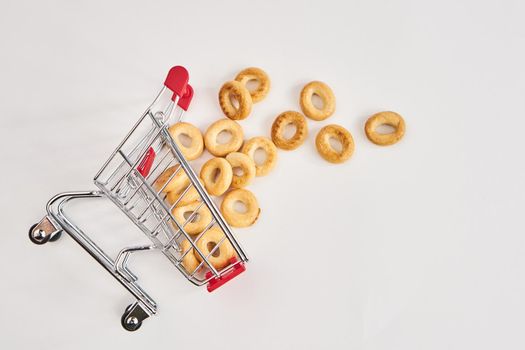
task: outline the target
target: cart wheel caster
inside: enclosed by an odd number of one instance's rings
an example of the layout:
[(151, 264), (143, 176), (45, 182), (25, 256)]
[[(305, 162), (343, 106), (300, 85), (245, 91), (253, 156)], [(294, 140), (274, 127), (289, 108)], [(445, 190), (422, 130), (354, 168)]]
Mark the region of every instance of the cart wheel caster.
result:
[(29, 230), (29, 238), (33, 243), (38, 245), (42, 245), (46, 243), (50, 240), (50, 236), (46, 236), (44, 232), (42, 230), (38, 230), (34, 231), (34, 230), (38, 224), (33, 224)]
[(63, 231), (59, 231), (49, 236), (48, 234), (46, 237), (45, 232), (41, 231), (43, 230), (38, 230), (34, 231), (35, 227), (39, 224), (33, 224), (29, 230), (29, 237), (31, 241), (35, 244), (40, 245), (44, 244), (48, 242), (54, 242), (61, 238), (62, 232)]
[(50, 242), (54, 242), (60, 239), (62, 235), (62, 231), (60, 231), (51, 236), (49, 240)]
[(126, 309), (124, 313), (121, 318), (121, 324), (123, 328), (130, 332), (138, 330), (141, 327), (142, 323), (141, 315), (137, 315), (136, 310), (136, 304), (130, 304)]

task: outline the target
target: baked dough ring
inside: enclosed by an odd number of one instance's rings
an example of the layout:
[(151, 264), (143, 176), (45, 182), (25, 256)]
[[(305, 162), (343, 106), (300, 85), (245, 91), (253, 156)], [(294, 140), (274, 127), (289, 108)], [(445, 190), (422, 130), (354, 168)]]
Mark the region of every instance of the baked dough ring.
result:
[[(300, 99), (300, 105), (303, 112), (306, 116), (314, 120), (319, 121), (324, 120), (333, 114), (335, 110), (335, 96), (329, 86), (322, 82), (318, 81), (313, 81), (304, 86), (301, 92)], [(319, 96), (323, 102), (323, 107), (321, 110), (316, 108), (312, 102), (312, 98), (314, 94)]]
[[(180, 122), (171, 126), (168, 130), (171, 136), (179, 148), (186, 159), (191, 161), (196, 159), (200, 157), (203, 152), (204, 146), (203, 138), (201, 133), (199, 129), (193, 125), (185, 122)], [(182, 144), (179, 138), (180, 135), (184, 135), (188, 136), (191, 140), (191, 144), (188, 148)]]
[[(392, 145), (396, 143), (404, 136), (405, 130), (405, 122), (401, 115), (391, 111), (386, 111), (375, 114), (368, 119), (365, 125), (365, 132), (369, 140), (375, 144), (383, 146)], [(389, 125), (396, 129), (393, 133), (383, 134), (376, 132), (375, 129), (380, 125)]]
[[(247, 141), (244, 145), (241, 152), (246, 154), (254, 161), (256, 169), (256, 176), (263, 176), (268, 174), (274, 167), (277, 161), (277, 149), (271, 140), (265, 137), (259, 136), (260, 137), (255, 137)], [(254, 157), (255, 151), (261, 147), (266, 153), (266, 159), (263, 164), (259, 165), (256, 162)]]
[[(197, 234), (203, 231), (210, 223), (212, 219), (211, 213), (206, 205), (199, 201), (195, 201), (187, 205), (174, 208), (172, 211), (173, 216), (181, 226), (188, 220), (184, 215), (186, 213), (190, 213), (190, 215), (200, 206), (196, 214), (191, 221), (187, 223), (183, 228), (185, 232), (191, 235)], [(177, 225), (174, 224), (176, 229), (178, 229)]]
[[(252, 106), (252, 101), (249, 90), (241, 83), (237, 81), (229, 81), (222, 86), (219, 92), (219, 102), (222, 110), (227, 117), (234, 120), (241, 120), (246, 118), (250, 114)], [(237, 109), (232, 102), (232, 97), (238, 101), (239, 106)]]
[[(174, 191), (176, 192), (181, 190), (181, 188), (185, 188), (189, 183), (189, 179), (182, 168), (179, 170), (176, 175), (172, 176), (180, 167), (178, 164), (168, 168), (159, 176), (157, 178), (153, 184), (153, 188), (159, 191), (162, 189), (162, 192), (167, 193)], [(168, 181), (169, 179), (169, 184), (165, 185)]]
[(254, 67), (250, 67), (243, 70), (236, 75), (235, 80), (241, 83), (245, 86), (249, 81), (256, 80), (258, 83), (258, 87), (253, 91), (249, 91), (253, 103), (256, 103), (260, 101), (265, 98), (269, 91), (270, 87), (270, 80), (267, 74), (262, 69)]
[[(235, 189), (226, 194), (221, 205), (221, 211), (227, 223), (234, 227), (247, 227), (253, 225), (258, 218), (261, 210), (260, 209), (257, 201), (253, 193), (245, 189)], [(245, 213), (241, 213), (235, 210), (234, 205), (238, 200), (245, 205), (247, 209)]]
[[(237, 122), (229, 119), (221, 119), (211, 124), (205, 132), (204, 140), (207, 150), (213, 155), (221, 157), (226, 155), (229, 153), (238, 151), (242, 145), (244, 136), (242, 128)], [(231, 135), (230, 140), (224, 144), (218, 143), (217, 138), (222, 131), (228, 131)]]
[[(303, 115), (294, 111), (287, 111), (280, 114), (275, 120), (272, 125), (271, 136), (273, 143), (279, 148), (286, 150), (294, 150), (303, 144), (308, 134), (307, 122)], [(288, 124), (293, 124), (296, 128), (296, 132), (291, 138), (287, 139), (283, 135), (285, 129)]]
[[(219, 227), (214, 226), (208, 230), (200, 237), (196, 243), (197, 247), (202, 253), (206, 257), (223, 238), (223, 240), (213, 254), (210, 255), (207, 259), (213, 267), (219, 270), (229, 265), (231, 259), (235, 254), (235, 250), (228, 239)], [(195, 257), (202, 262), (202, 258), (198, 252), (195, 252)]]
[[(181, 246), (182, 254), (185, 254), (183, 258), (182, 259), (182, 265), (190, 275), (195, 273), (195, 271), (199, 265), (200, 264), (199, 260), (197, 260), (195, 252), (190, 242), (186, 239), (182, 242)], [(187, 253), (185, 253), (189, 250), (191, 250)]]
[(215, 196), (219, 196), (226, 192), (230, 186), (232, 181), (233, 175), (232, 168), (230, 164), (226, 159), (222, 158), (212, 158), (203, 165), (201, 169), (200, 176), (206, 189), (208, 193)]
[[(317, 135), (316, 140), (316, 147), (320, 155), (329, 162), (334, 163), (342, 163), (350, 158), (354, 151), (354, 141), (352, 135), (344, 127), (333, 124), (332, 125), (328, 125), (322, 128)], [(330, 138), (335, 138), (342, 144), (342, 151), (338, 152), (331, 147), (330, 143)]]
[(244, 187), (250, 184), (255, 177), (256, 173), (256, 169), (254, 161), (247, 155), (243, 153), (239, 152), (232, 152), (226, 156), (226, 160), (231, 164), (232, 170), (237, 167), (241, 168), (243, 175), (237, 175), (233, 172), (231, 187), (234, 188), (239, 188)]
[[(200, 199), (199, 193), (192, 184), (188, 190), (177, 203), (175, 207), (183, 206), (191, 203)], [(186, 187), (183, 187), (176, 191), (172, 191), (168, 193), (166, 198), (171, 207), (175, 203), (186, 189)]]

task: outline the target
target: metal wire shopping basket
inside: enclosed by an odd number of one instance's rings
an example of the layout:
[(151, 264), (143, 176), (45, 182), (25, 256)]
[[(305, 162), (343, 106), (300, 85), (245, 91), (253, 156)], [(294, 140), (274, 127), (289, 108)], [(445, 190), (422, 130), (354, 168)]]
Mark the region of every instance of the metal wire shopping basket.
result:
[[(64, 231), (77, 242), (133, 295), (136, 301), (125, 309), (121, 321), (124, 328), (132, 332), (141, 326), (142, 321), (157, 311), (157, 304), (137, 283), (138, 279), (127, 266), (130, 255), (135, 252), (156, 249), (162, 252), (189, 281), (198, 286), (207, 285), (208, 291), (212, 291), (245, 270), (244, 264), (248, 259), (229, 227), (168, 131), (169, 122), (172, 118), (177, 122), (181, 120), (193, 97), (193, 89), (188, 83), (189, 78), (187, 70), (180, 66), (174, 66), (169, 72), (162, 88), (158, 95), (95, 176), (94, 181), (99, 190), (61, 193), (50, 199), (46, 206), (47, 214), (41, 221), (30, 228), (29, 235), (32, 242), (39, 244), (56, 241)], [(65, 214), (64, 207), (74, 199), (107, 197), (152, 241), (151, 245), (124, 247), (113, 260), (82, 230)], [(198, 203), (193, 211), (183, 220), (177, 219), (172, 212), (179, 202), (190, 190), (197, 193)], [(200, 209), (208, 209), (212, 219), (200, 233), (191, 236), (184, 228), (198, 215)], [(186, 180), (186, 186), (173, 201), (167, 201), (164, 187), (174, 178), (182, 175)], [(224, 245), (233, 246), (234, 254), (225, 266), (215, 267), (211, 257)], [(200, 249), (198, 243), (209, 230), (218, 231), (223, 235), (210, 250)], [(169, 168), (175, 169), (162, 187), (156, 186), (155, 180)], [(189, 254), (195, 254), (200, 264), (191, 268), (184, 264), (184, 258)]]

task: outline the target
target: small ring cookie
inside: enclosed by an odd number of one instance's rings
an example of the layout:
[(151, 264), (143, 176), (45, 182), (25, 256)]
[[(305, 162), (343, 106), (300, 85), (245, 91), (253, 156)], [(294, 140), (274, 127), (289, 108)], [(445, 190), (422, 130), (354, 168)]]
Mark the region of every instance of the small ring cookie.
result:
[[(252, 101), (249, 90), (241, 83), (237, 81), (229, 81), (222, 86), (219, 92), (219, 104), (224, 114), (229, 118), (235, 120), (241, 120), (246, 118), (250, 114), (252, 106)], [(239, 105), (237, 109), (232, 102), (232, 98), (236, 100)]]
[[(324, 120), (333, 114), (335, 110), (335, 95), (329, 86), (322, 82), (318, 81), (313, 81), (304, 86), (301, 92), (300, 99), (300, 105), (303, 112), (306, 116), (314, 120), (319, 121)], [(319, 109), (315, 107), (312, 101), (312, 98), (314, 94), (320, 97), (323, 102), (323, 108)]]
[(172, 191), (168, 193), (166, 198), (171, 207), (177, 201), (176, 207), (183, 206), (196, 201), (200, 200), (200, 196), (198, 192), (192, 184), (191, 186), (181, 198), (182, 193), (186, 190), (186, 186), (181, 188), (176, 191)]
[(256, 103), (260, 101), (265, 98), (269, 91), (270, 87), (270, 80), (267, 74), (262, 69), (254, 67), (250, 67), (243, 70), (236, 75), (235, 80), (241, 83), (247, 87), (247, 82), (254, 80), (258, 82), (258, 87), (253, 91), (249, 91), (253, 103)]
[[(244, 136), (242, 128), (237, 122), (229, 119), (221, 119), (211, 124), (205, 132), (204, 141), (207, 150), (212, 154), (216, 156), (221, 157), (233, 152), (238, 151), (242, 145)], [(228, 142), (222, 144), (217, 141), (218, 135), (224, 131), (228, 132), (231, 136)]]
[[(221, 205), (221, 211), (227, 223), (234, 227), (247, 227), (253, 225), (257, 220), (261, 211), (257, 201), (253, 193), (245, 189), (235, 189), (226, 194)], [(242, 213), (235, 210), (234, 205), (238, 200), (246, 206), (246, 212)]]
[(256, 169), (254, 161), (247, 155), (243, 153), (239, 152), (232, 152), (225, 157), (230, 164), (233, 170), (236, 168), (241, 168), (242, 172), (242, 175), (236, 175), (234, 171), (231, 186), (233, 188), (239, 188), (244, 187), (250, 184), (255, 177), (256, 173)]
[[(201, 133), (199, 129), (193, 125), (185, 122), (180, 122), (171, 126), (168, 130), (171, 136), (187, 160), (194, 160), (200, 157), (203, 152), (204, 146), (203, 138)], [(179, 139), (180, 135), (185, 135), (192, 141), (189, 147), (184, 146)]]
[(216, 196), (220, 196), (227, 191), (231, 184), (233, 176), (232, 168), (230, 164), (226, 159), (222, 158), (212, 158), (205, 163), (202, 167), (200, 172), (200, 176), (205, 187), (209, 194)]
[[(406, 126), (404, 120), (401, 115), (391, 111), (387, 111), (383, 112), (380, 112), (373, 115), (368, 119), (365, 125), (365, 132), (369, 140), (375, 144), (383, 146), (392, 145), (398, 142), (404, 135)], [(375, 129), (380, 125), (389, 125), (396, 130), (392, 133), (382, 134), (375, 131)]]
[[(210, 223), (212, 219), (211, 213), (206, 205), (199, 201), (195, 201), (187, 205), (174, 208), (172, 211), (173, 216), (181, 226), (186, 224), (183, 228), (185, 232), (191, 235), (197, 234), (203, 231)], [(197, 212), (193, 217), (191, 221), (186, 223), (186, 222), (189, 217), (198, 208), (199, 208)], [(178, 229), (177, 225), (173, 224), (175, 228)]]
[[(317, 135), (316, 140), (316, 147), (320, 155), (329, 162), (334, 163), (342, 163), (350, 158), (354, 151), (354, 141), (352, 135), (344, 127), (333, 124), (332, 125), (328, 125), (322, 128)], [(333, 149), (330, 143), (330, 138), (336, 138), (342, 145), (341, 153)]]
[(189, 275), (194, 274), (196, 270), (200, 263), (198, 259), (196, 257), (195, 251), (192, 246), (190, 242), (186, 239), (182, 242), (181, 246), (181, 250), (182, 254), (185, 254), (183, 258), (182, 259), (182, 265), (186, 270)]
[[(241, 152), (246, 154), (254, 161), (256, 169), (256, 176), (263, 176), (268, 174), (274, 167), (277, 161), (277, 149), (271, 140), (265, 137), (259, 136), (260, 137), (255, 137), (247, 141), (244, 145)], [(256, 163), (254, 158), (255, 152), (259, 148), (263, 149), (266, 154), (266, 158), (263, 164), (260, 165)]]
[[(275, 120), (272, 125), (271, 132), (271, 137), (274, 144), (279, 148), (286, 150), (294, 150), (303, 144), (308, 134), (307, 122), (303, 115), (294, 111), (287, 111), (280, 114)], [(293, 124), (296, 128), (295, 134), (289, 139), (285, 138), (283, 134), (285, 129), (288, 124)]]
[[(200, 237), (196, 243), (197, 247), (206, 258), (218, 243), (222, 240), (219, 246), (207, 259), (214, 268), (219, 270), (229, 265), (231, 258), (235, 256), (235, 250), (228, 239), (219, 227), (214, 226), (208, 230)], [(195, 257), (202, 262), (202, 258), (198, 252), (195, 252)]]
[[(189, 185), (189, 179), (185, 173), (183, 169), (178, 170), (180, 166), (178, 164), (168, 168), (160, 175), (157, 178), (153, 184), (153, 188), (164, 193), (168, 193), (173, 191), (177, 192)], [(173, 175), (176, 171), (177, 173)]]

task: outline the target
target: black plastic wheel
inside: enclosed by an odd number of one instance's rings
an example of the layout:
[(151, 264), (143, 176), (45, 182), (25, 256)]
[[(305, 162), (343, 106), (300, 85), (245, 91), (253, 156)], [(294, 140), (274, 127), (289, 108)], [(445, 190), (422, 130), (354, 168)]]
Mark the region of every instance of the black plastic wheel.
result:
[(60, 239), (62, 235), (62, 231), (59, 231), (59, 232), (50, 237), (49, 241), (52, 242), (54, 242)]
[(126, 309), (124, 313), (121, 318), (121, 324), (125, 330), (130, 331), (134, 331), (138, 330), (141, 326), (143, 321), (139, 321), (136, 317), (131, 317), (129, 316), (131, 309), (132, 305), (129, 305)]
[(42, 245), (46, 243), (50, 240), (50, 236), (46, 236), (42, 239), (38, 239), (33, 236), (33, 229), (38, 225), (36, 224), (35, 224), (31, 226), (29, 230), (29, 238), (33, 243), (38, 245)]

